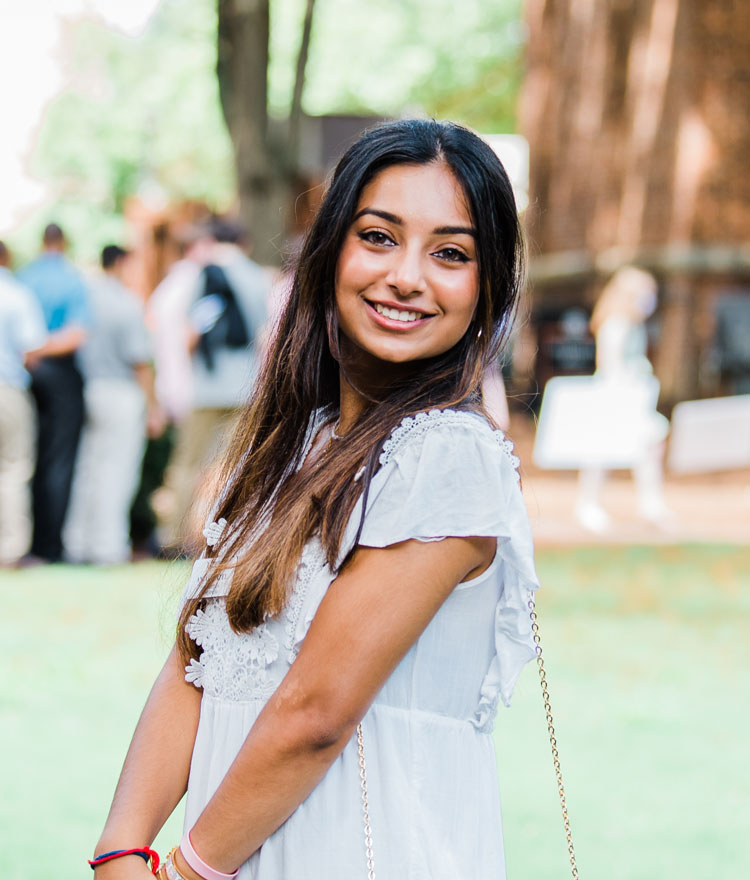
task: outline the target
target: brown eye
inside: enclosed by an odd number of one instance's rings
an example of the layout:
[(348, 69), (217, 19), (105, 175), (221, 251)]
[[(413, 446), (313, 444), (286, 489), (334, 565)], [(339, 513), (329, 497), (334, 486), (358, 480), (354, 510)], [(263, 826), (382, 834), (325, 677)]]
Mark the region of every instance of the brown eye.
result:
[(444, 248), (434, 253), (433, 255), (446, 262), (464, 263), (469, 261), (469, 257), (462, 251), (456, 248), (452, 248)]
[(390, 247), (394, 245), (393, 239), (381, 230), (370, 230), (358, 233), (358, 235), (362, 240), (374, 245)]

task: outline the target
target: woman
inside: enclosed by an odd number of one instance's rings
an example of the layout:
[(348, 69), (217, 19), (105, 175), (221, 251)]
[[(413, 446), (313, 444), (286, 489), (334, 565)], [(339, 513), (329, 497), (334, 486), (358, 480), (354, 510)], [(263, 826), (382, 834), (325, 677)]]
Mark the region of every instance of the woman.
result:
[[(511, 186), (493, 151), (471, 132), (450, 123), (402, 120), (365, 133), (343, 156), (303, 249), (290, 296), (255, 393), (226, 464), (225, 488), (206, 532), (207, 548), (184, 593), (177, 643), (152, 691), (134, 736), (97, 854), (151, 842), (187, 788), (186, 837), (171, 858), (180, 874), (188, 879), (228, 876), (237, 868), (246, 880), (389, 878), (484, 878), (505, 876), (491, 724), (500, 698), (507, 703), (521, 668), (534, 654), (528, 602), (536, 585), (528, 527), (510, 445), (487, 423), (477, 391), (517, 300), (521, 276), (522, 246)], [(147, 877), (145, 861), (132, 854), (101, 863), (96, 880)]]
[[(655, 279), (649, 272), (628, 265), (617, 271), (604, 287), (594, 308), (590, 323), (596, 342), (596, 374), (612, 407), (619, 412), (620, 418), (610, 424), (612, 442), (600, 450), (603, 458), (610, 454), (617, 434), (619, 443), (628, 443), (638, 498), (638, 514), (649, 524), (668, 530), (674, 526), (674, 518), (666, 504), (663, 492), (663, 460), (670, 422), (656, 410), (659, 385), (647, 356), (647, 333), (645, 323), (656, 309), (658, 287)], [(611, 527), (611, 520), (601, 501), (607, 471), (604, 465), (592, 465), (580, 471), (576, 513), (580, 523), (590, 531), (601, 534)], [(594, 416), (601, 418), (605, 411), (601, 410)]]

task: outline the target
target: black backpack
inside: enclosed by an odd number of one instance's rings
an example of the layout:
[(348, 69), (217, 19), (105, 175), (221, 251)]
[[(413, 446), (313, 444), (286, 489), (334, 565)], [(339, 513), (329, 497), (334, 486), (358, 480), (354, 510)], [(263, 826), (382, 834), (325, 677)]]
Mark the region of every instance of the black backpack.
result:
[(213, 326), (201, 335), (198, 344), (198, 351), (209, 371), (215, 370), (215, 356), (217, 351), (223, 348), (234, 349), (246, 348), (252, 341), (250, 337), (235, 294), (224, 270), (219, 265), (209, 264), (202, 270), (201, 277), (203, 289), (200, 297), (217, 297), (223, 302), (223, 310)]

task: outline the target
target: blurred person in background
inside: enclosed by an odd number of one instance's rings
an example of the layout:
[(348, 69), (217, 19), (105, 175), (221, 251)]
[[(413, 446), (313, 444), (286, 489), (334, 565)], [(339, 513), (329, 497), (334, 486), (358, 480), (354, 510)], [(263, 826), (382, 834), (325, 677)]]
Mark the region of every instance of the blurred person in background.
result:
[(76, 360), (76, 354), (86, 339), (90, 318), (89, 294), (82, 277), (65, 256), (66, 240), (61, 227), (51, 222), (44, 230), (41, 254), (18, 274), (18, 280), (32, 290), (41, 306), (49, 336), (43, 350), (35, 354), (28, 364), (32, 378), (31, 387), (38, 411), (38, 436), (36, 464), (32, 485), (33, 509), (33, 534), (31, 552), (33, 560), (56, 562), (62, 559), (62, 529), (69, 501), (76, 455), (84, 418), (83, 381)]
[[(204, 517), (199, 498), (207, 494), (208, 464), (216, 459), (231, 431), (239, 407), (247, 397), (255, 381), (261, 357), (261, 341), (267, 318), (267, 305), (271, 284), (271, 275), (248, 257), (242, 247), (247, 245), (243, 228), (236, 222), (218, 218), (212, 225), (213, 245), (193, 291), (188, 317), (193, 391), (193, 409), (179, 428), (176, 448), (166, 474), (161, 510), (165, 512), (165, 528), (161, 539), (168, 556), (192, 551), (193, 533), (199, 533)], [(195, 503), (195, 516), (189, 517)]]
[[(192, 409), (192, 370), (190, 350), (188, 313), (200, 273), (206, 261), (213, 242), (207, 224), (181, 226), (173, 234), (179, 257), (169, 268), (165, 276), (146, 302), (146, 323), (152, 335), (154, 347), (155, 393), (165, 417), (165, 429), (160, 436), (148, 439), (142, 467), (140, 483), (131, 511), (131, 536), (135, 558), (157, 556), (160, 550), (157, 526), (164, 513), (158, 508), (160, 503), (169, 509), (169, 494), (161, 489), (166, 469), (173, 454), (177, 429)], [(176, 475), (176, 482), (180, 483), (183, 477)], [(183, 478), (191, 479), (189, 474)]]
[(0, 241), (0, 566), (13, 566), (29, 551), (32, 531), (30, 482), (34, 470), (35, 416), (33, 399), (29, 393), (30, 376), (24, 366), (29, 354), (41, 348), (47, 337), (44, 315), (32, 292), (16, 281), (9, 270), (10, 255), (4, 243)]
[[(658, 391), (658, 384), (647, 356), (648, 337), (645, 322), (656, 310), (658, 286), (655, 278), (648, 272), (632, 267), (624, 267), (616, 272), (604, 288), (593, 311), (590, 324), (596, 343), (596, 376), (605, 382), (607, 394), (616, 398), (635, 391), (638, 404), (629, 415), (628, 427), (632, 432), (632, 445), (634, 452), (632, 471), (638, 493), (638, 512), (642, 518), (656, 525), (667, 528), (672, 524), (673, 517), (665, 502), (663, 492), (663, 459), (669, 428), (669, 421), (656, 411), (656, 402), (651, 390)], [(600, 502), (607, 471), (602, 467), (589, 467), (580, 471), (576, 514), (581, 524), (590, 531), (601, 533), (610, 527), (612, 521)]]
[(202, 226), (188, 226), (177, 231), (176, 238), (180, 258), (171, 265), (165, 277), (154, 290), (147, 304), (147, 321), (153, 335), (154, 346), (155, 386), (157, 397), (170, 423), (180, 424), (192, 410), (193, 398), (191, 352), (191, 334), (188, 313), (193, 301), (200, 274), (210, 257), (213, 240), (209, 229)]
[(65, 558), (74, 563), (117, 564), (130, 560), (130, 508), (138, 486), (147, 433), (154, 435), (163, 431), (164, 419), (154, 394), (153, 354), (151, 341), (145, 325), (144, 309), (136, 294), (126, 286), (129, 252), (117, 245), (106, 245), (101, 254), (102, 276), (91, 284), (93, 320), (89, 338), (79, 354), (85, 382), (86, 419), (77, 460), (70, 506), (63, 531)]

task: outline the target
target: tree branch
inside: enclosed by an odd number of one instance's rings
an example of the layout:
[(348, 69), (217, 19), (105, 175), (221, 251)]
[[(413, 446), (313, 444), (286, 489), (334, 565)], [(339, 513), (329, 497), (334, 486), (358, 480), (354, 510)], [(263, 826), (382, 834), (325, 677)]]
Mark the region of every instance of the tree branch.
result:
[(301, 103), (305, 80), (305, 76), (310, 42), (315, 0), (306, 0), (306, 8), (301, 41), (297, 58), (296, 73), (289, 117), (289, 129), (288, 150), (291, 163), (296, 167), (299, 144), (301, 113)]

